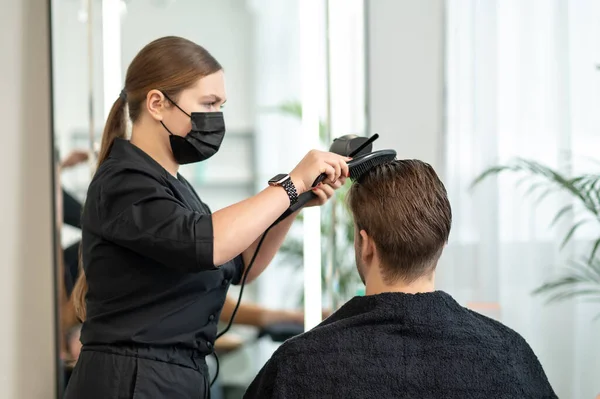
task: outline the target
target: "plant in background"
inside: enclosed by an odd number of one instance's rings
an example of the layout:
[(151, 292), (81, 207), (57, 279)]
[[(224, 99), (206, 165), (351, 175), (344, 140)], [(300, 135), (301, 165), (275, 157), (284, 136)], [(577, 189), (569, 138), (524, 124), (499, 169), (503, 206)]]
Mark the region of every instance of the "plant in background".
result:
[[(296, 119), (301, 119), (303, 114), (302, 109), (302, 104), (297, 101), (288, 101), (275, 106), (262, 108), (266, 111), (288, 116), (292, 117)], [(322, 143), (323, 143), (327, 149), (330, 146), (326, 143), (327, 139), (327, 125), (323, 121), (319, 121), (319, 137)]]
[[(333, 302), (333, 308), (355, 295), (357, 288), (362, 284), (356, 270), (354, 254), (354, 224), (345, 200), (346, 194), (351, 185), (348, 181), (345, 186), (335, 191), (335, 197), (322, 207), (321, 218), (322, 266), (321, 281), (324, 295), (328, 296)], [(281, 247), (280, 253), (285, 264), (300, 270), (303, 265), (303, 239), (290, 233)], [(298, 119), (302, 119), (302, 105), (296, 101), (289, 101), (274, 107), (265, 108), (267, 111), (274, 112)], [(319, 134), (323, 147), (328, 148), (330, 143), (326, 143), (328, 129), (326, 123), (319, 121)], [(299, 227), (303, 220), (301, 213), (293, 224)], [(328, 268), (329, 255), (333, 255), (332, 268)], [(335, 214), (336, 224), (332, 226), (332, 214)], [(335, 240), (334, 246), (329, 239), (333, 236)], [(303, 292), (299, 300), (303, 302)]]
[(518, 181), (518, 185), (530, 183), (525, 195), (537, 195), (534, 203), (538, 204), (550, 195), (561, 192), (566, 194), (570, 197), (569, 203), (561, 207), (556, 213), (550, 224), (551, 227), (561, 220), (572, 220), (571, 224), (560, 245), (561, 250), (572, 240), (576, 232), (584, 225), (592, 225), (598, 234), (595, 238), (589, 250), (577, 259), (573, 259), (568, 262), (562, 275), (541, 285), (533, 293), (549, 295), (549, 302), (579, 297), (594, 301), (600, 301), (600, 175), (594, 174), (586, 174), (572, 177), (568, 177), (546, 166), (534, 161), (518, 158), (505, 165), (494, 166), (487, 169), (476, 178), (472, 184), (472, 188), (489, 177), (507, 172), (521, 174), (522, 178)]

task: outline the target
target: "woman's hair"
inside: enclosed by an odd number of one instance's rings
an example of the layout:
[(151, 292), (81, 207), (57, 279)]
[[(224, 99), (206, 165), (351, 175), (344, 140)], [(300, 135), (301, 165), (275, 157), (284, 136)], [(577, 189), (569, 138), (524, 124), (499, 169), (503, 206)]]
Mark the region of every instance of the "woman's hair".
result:
[[(140, 116), (149, 91), (154, 89), (159, 90), (171, 99), (176, 101), (181, 91), (194, 85), (198, 80), (221, 70), (221, 66), (213, 56), (202, 47), (186, 39), (179, 37), (169, 36), (155, 40), (144, 47), (135, 57), (128, 68), (123, 92), (112, 106), (104, 128), (98, 159), (98, 168), (107, 159), (116, 138), (126, 138), (126, 105), (132, 123), (136, 122)], [(73, 302), (79, 318), (83, 321), (86, 316), (85, 296), (88, 288), (82, 264), (82, 257), (80, 248), (79, 275), (73, 291)]]

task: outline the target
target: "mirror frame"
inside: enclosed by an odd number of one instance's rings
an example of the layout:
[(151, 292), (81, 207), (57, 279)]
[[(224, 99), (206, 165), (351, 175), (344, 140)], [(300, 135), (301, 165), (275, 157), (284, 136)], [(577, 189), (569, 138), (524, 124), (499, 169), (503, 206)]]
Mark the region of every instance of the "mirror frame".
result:
[(57, 168), (60, 162), (60, 156), (56, 148), (55, 106), (54, 96), (55, 92), (54, 77), (54, 58), (55, 60), (53, 40), (54, 40), (53, 29), (54, 25), (53, 2), (59, 0), (47, 0), (48, 73), (49, 77), (50, 139), (51, 144), (49, 150), (51, 153), (51, 190), (52, 222), (52, 242), (53, 246), (52, 250), (53, 256), (52, 262), (53, 272), (53, 321), (54, 343), (53, 354), (54, 352), (54, 366), (55, 370), (54, 381), (55, 387), (54, 391), (56, 399), (61, 399), (64, 395), (65, 385), (64, 363), (61, 358), (62, 337), (61, 320), (60, 279), (65, 277), (60, 274), (60, 265), (62, 253), (61, 233), (57, 228), (58, 223), (56, 210), (58, 205), (57, 200), (57, 192), (60, 188), (57, 183), (60, 181), (60, 176), (57, 176)]

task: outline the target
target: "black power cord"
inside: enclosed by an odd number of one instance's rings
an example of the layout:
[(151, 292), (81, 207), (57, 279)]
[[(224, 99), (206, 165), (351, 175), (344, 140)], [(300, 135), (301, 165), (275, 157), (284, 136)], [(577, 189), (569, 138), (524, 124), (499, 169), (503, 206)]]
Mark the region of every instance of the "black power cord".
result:
[[(232, 325), (238, 309), (240, 305), (243, 292), (248, 273), (252, 267), (262, 244), (269, 230), (282, 220), (288, 217), (288, 216), (302, 207), (316, 195), (310, 191), (308, 191), (300, 196), (296, 204), (292, 206), (265, 231), (259, 242), (251, 260), (244, 273), (240, 288), (238, 300), (228, 324), (223, 331), (217, 334), (216, 339), (218, 339), (228, 331)], [(348, 156), (353, 157), (377, 139), (380, 136), (376, 133), (367, 140), (351, 152)], [(217, 354), (213, 351), (216, 362), (216, 373), (210, 385), (212, 386), (218, 377), (219, 371), (219, 362)], [(326, 178), (326, 174), (321, 174), (315, 181), (312, 186), (313, 187)], [(356, 166), (359, 169), (369, 168), (371, 166), (360, 163)], [(397, 154), (393, 151), (393, 158)], [(350, 178), (353, 178), (352, 173), (351, 174)]]
[[(240, 305), (246, 281), (248, 274), (251, 269), (258, 254), (261, 246), (269, 230), (274, 226), (272, 225), (264, 232), (258, 244), (249, 264), (246, 268), (240, 286), (240, 290), (237, 302), (229, 321), (227, 326), (223, 330), (217, 334), (216, 339), (220, 338), (223, 335), (229, 330), (232, 325), (237, 312)], [(219, 360), (217, 355), (215, 351), (212, 352), (216, 361), (216, 370), (215, 375), (213, 379), (210, 384), (211, 388), (215, 382), (218, 377), (219, 373)]]

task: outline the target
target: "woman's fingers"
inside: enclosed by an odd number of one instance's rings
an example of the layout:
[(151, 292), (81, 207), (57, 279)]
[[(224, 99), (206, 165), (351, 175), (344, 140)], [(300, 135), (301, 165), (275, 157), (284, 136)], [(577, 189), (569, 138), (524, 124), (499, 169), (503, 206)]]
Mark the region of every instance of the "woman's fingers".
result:
[(331, 198), (334, 194), (335, 189), (328, 184), (324, 184), (320, 186), (320, 188), (325, 194), (327, 199)]
[(313, 193), (317, 196), (319, 205), (323, 205), (328, 199), (327, 195), (323, 189), (321, 188), (327, 185), (321, 185), (316, 188), (314, 188), (312, 189)]
[(324, 204), (333, 196), (335, 191), (333, 187), (332, 188), (330, 184), (321, 184), (314, 188), (313, 187), (313, 191), (317, 196), (319, 205), (323, 205)]
[(349, 175), (349, 168), (346, 162), (350, 160), (350, 158), (347, 158), (345, 159), (340, 160), (341, 170), (341, 176), (344, 177), (348, 177)]
[(331, 164), (325, 163), (325, 165), (322, 169), (322, 173), (326, 173), (327, 177), (325, 182), (332, 182), (336, 180), (337, 179), (336, 175), (336, 171), (334, 167)]
[[(322, 182), (325, 183), (331, 183), (337, 180), (341, 171), (339, 167), (336, 162), (331, 162), (330, 160), (325, 160), (326, 167), (325, 165), (326, 170), (327, 171), (323, 172), (327, 174), (327, 178)], [(338, 167), (336, 170), (336, 166)]]
[(341, 174), (341, 169), (342, 169), (340, 160), (339, 162), (334, 162), (332, 166), (335, 168), (335, 180), (333, 180), (333, 182), (337, 181), (339, 178)]
[(325, 183), (333, 189), (336, 190), (343, 186), (345, 183), (347, 178), (343, 176), (341, 176), (338, 180), (332, 183), (331, 182)]

